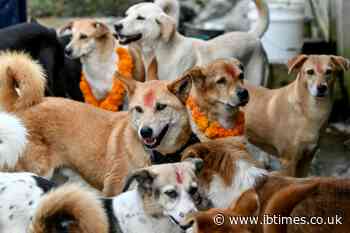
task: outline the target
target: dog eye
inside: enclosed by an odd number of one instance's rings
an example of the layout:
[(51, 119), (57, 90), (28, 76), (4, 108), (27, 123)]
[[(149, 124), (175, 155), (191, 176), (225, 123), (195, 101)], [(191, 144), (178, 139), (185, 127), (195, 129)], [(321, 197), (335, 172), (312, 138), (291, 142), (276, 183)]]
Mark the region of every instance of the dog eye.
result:
[(238, 66), (241, 71), (244, 71), (244, 68), (243, 64), (240, 63)]
[(316, 72), (312, 69), (308, 69), (310, 70), (307, 70), (307, 74), (310, 75), (314, 75), (315, 73)]
[(156, 105), (156, 109), (157, 111), (161, 111), (165, 109), (167, 106), (166, 104), (157, 103)]
[(238, 78), (241, 80), (244, 80), (244, 73), (242, 73), (244, 72), (240, 73)]
[(145, 20), (145, 17), (141, 16), (139, 16), (135, 19), (140, 20)]
[(163, 192), (165, 193), (165, 196), (166, 194), (169, 198), (174, 199), (178, 197), (178, 193), (174, 190), (171, 190)]
[(226, 84), (226, 78), (224, 77), (222, 77), (215, 82), (218, 84)]
[(332, 69), (327, 69), (325, 74), (327, 75), (331, 75), (332, 73)]
[(136, 112), (141, 113), (143, 113), (144, 112), (142, 108), (140, 106), (136, 106), (135, 108)]
[(190, 188), (188, 192), (191, 196), (195, 195), (197, 193), (198, 189), (198, 187), (194, 187), (194, 186)]
[(88, 36), (84, 34), (81, 34), (80, 37), (81, 40), (89, 38), (88, 37)]

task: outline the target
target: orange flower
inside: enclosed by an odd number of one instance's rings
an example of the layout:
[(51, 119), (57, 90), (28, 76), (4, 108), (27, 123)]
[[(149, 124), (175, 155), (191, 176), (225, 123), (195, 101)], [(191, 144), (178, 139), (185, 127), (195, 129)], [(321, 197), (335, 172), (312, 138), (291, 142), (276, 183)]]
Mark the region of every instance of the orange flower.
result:
[[(91, 88), (86, 79), (84, 73), (81, 74), (80, 88), (83, 94), (85, 102), (94, 106), (102, 108), (106, 110), (113, 111), (118, 111), (122, 106), (125, 94), (125, 89), (121, 81), (117, 79), (114, 79), (112, 89), (104, 99), (99, 101), (95, 97), (92, 92)], [(119, 73), (126, 77), (131, 79), (132, 77), (133, 63), (132, 58), (127, 49), (119, 47), (116, 51), (119, 57), (119, 61), (117, 65), (117, 69)]]
[(208, 138), (212, 139), (219, 138), (236, 136), (240, 136), (244, 134), (244, 128), (245, 120), (244, 113), (240, 111), (238, 113), (235, 119), (234, 118), (235, 123), (235, 127), (231, 129), (226, 129), (220, 125), (220, 123), (216, 121), (212, 122), (209, 122), (209, 120), (206, 115), (202, 112), (201, 112), (199, 107), (196, 103), (194, 99), (195, 98), (189, 97), (187, 100), (186, 104), (189, 108), (191, 111), (192, 118), (197, 126)]

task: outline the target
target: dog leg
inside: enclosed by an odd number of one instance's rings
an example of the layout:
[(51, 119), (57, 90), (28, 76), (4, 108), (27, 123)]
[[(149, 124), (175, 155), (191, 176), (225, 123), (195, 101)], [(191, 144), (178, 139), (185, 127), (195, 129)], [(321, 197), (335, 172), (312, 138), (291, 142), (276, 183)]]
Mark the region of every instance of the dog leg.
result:
[(269, 69), (267, 57), (266, 53), (261, 45), (257, 47), (249, 62), (246, 68), (246, 71), (247, 79), (250, 83), (258, 86), (263, 85), (261, 86), (266, 86), (268, 83), (268, 69)]
[(316, 152), (317, 152), (318, 147), (315, 147), (315, 148), (309, 151), (309, 150), (304, 151), (304, 152), (302, 155), (301, 159), (298, 160), (296, 166), (296, 177), (305, 177), (308, 175), (312, 161)]
[(117, 195), (121, 193), (123, 189), (124, 181), (128, 174), (126, 169), (123, 167), (122, 163), (116, 163), (113, 167), (111, 171), (107, 174), (104, 180), (103, 193), (104, 195), (108, 197), (112, 197)]

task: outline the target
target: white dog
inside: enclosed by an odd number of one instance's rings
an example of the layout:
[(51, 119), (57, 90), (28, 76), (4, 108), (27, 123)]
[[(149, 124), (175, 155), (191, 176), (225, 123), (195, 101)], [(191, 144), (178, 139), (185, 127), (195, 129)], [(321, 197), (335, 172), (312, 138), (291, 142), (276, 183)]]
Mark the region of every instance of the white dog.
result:
[(165, 13), (157, 4), (151, 3), (142, 3), (132, 6), (126, 13), (126, 17), (115, 25), (115, 29), (122, 45), (136, 42), (142, 49), (145, 65), (150, 64), (154, 54), (158, 65), (158, 78), (163, 79), (172, 80), (178, 77), (190, 68), (196, 65), (204, 65), (216, 59), (223, 58), (230, 58), (234, 57), (242, 61), (246, 68), (246, 74), (247, 78), (251, 83), (259, 85), (265, 83), (268, 68), (266, 54), (259, 38), (263, 36), (268, 27), (269, 21), (268, 12), (268, 8), (264, 0), (255, 0), (256, 4), (260, 14), (260, 20), (257, 27), (253, 30), (249, 32), (233, 32), (225, 34), (209, 41), (204, 41), (196, 39), (184, 37), (176, 31), (176, 23), (174, 19)]

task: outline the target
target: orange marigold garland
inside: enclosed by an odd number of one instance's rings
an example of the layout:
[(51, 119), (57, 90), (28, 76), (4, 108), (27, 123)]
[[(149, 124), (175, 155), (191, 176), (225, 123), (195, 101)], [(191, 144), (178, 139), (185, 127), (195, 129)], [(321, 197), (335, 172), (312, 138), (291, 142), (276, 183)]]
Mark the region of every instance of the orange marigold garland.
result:
[(202, 112), (201, 112), (199, 107), (196, 103), (193, 97), (189, 97), (186, 104), (189, 108), (191, 110), (192, 118), (195, 123), (199, 129), (200, 130), (209, 138), (212, 139), (219, 138), (236, 136), (240, 136), (244, 134), (244, 129), (245, 119), (243, 111), (239, 111), (235, 119), (235, 127), (231, 129), (226, 129), (220, 125), (220, 123), (216, 121), (212, 122), (209, 122), (209, 120), (206, 115)]
[[(112, 89), (108, 94), (103, 100), (97, 100), (93, 94), (91, 89), (85, 77), (84, 73), (81, 74), (80, 88), (83, 94), (85, 102), (92, 105), (111, 111), (118, 111), (122, 106), (125, 94), (125, 89), (121, 81), (117, 79), (114, 79)], [(119, 73), (128, 78), (132, 78), (133, 62), (132, 58), (127, 49), (120, 47), (115, 50), (119, 58), (118, 64), (116, 64)]]

